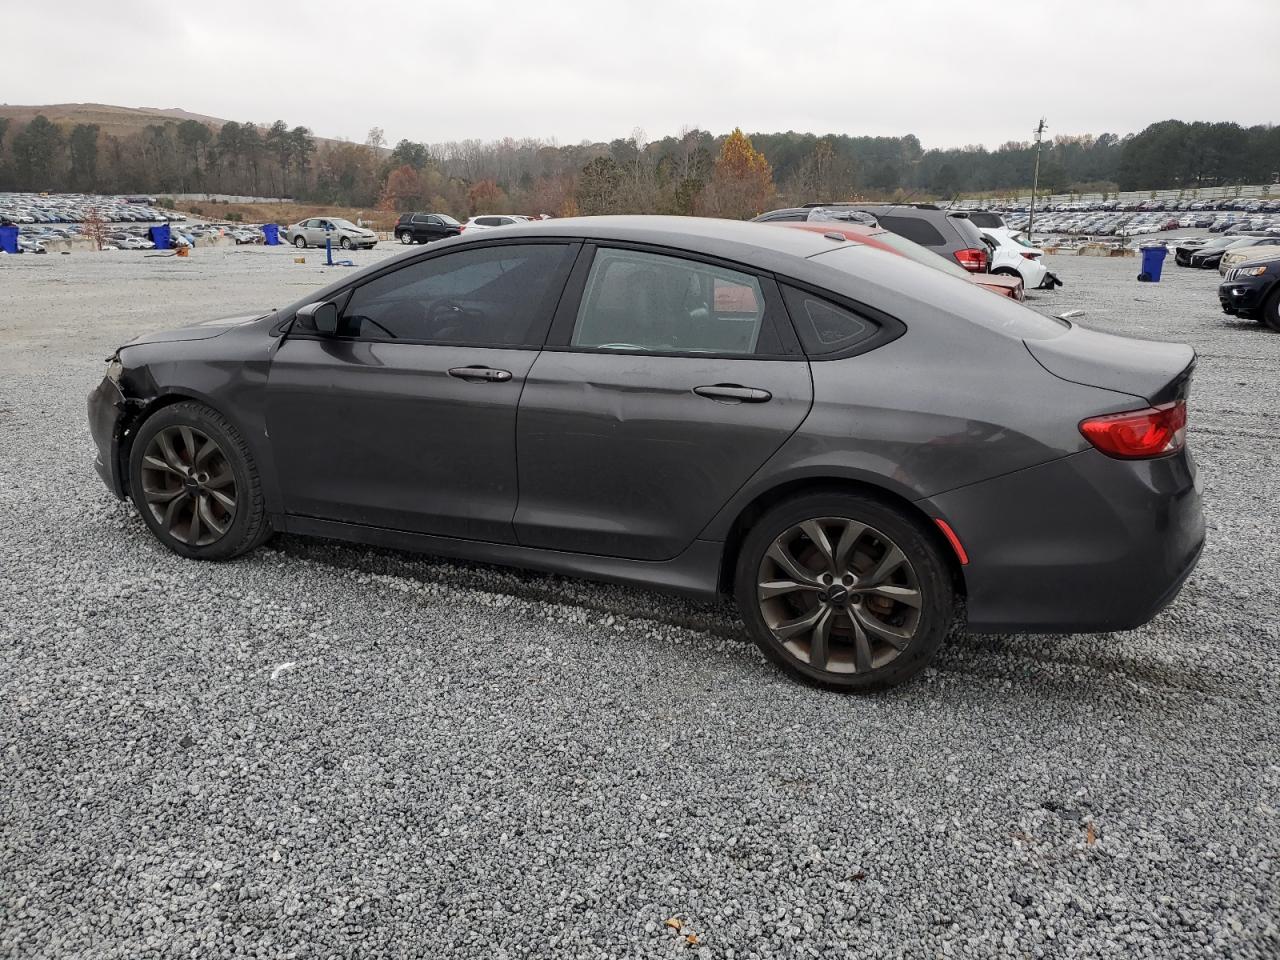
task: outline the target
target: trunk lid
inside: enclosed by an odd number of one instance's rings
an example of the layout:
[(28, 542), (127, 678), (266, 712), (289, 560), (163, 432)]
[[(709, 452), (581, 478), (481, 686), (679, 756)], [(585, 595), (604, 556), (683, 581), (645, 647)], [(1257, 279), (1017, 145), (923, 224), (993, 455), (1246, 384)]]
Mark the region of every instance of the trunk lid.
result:
[(1035, 360), (1050, 373), (1063, 380), (1132, 395), (1155, 405), (1184, 398), (1196, 359), (1196, 352), (1186, 344), (1139, 340), (1088, 329), (1073, 324), (1070, 330), (1060, 336), (1047, 339), (1024, 340), (1024, 344)]

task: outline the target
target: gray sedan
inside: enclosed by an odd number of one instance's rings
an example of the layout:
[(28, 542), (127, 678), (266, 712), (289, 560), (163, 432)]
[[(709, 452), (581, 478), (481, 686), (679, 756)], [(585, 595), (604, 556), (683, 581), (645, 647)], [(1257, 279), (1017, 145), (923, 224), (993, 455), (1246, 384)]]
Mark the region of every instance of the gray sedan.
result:
[(348, 249), (359, 248), (370, 249), (378, 243), (376, 233), (340, 218), (309, 218), (293, 225), (286, 230), (286, 240), (301, 249), (311, 246), (323, 247), (328, 240), (333, 246)]
[(1205, 533), (1196, 470), (1186, 447), (1186, 401), (1195, 354), (1186, 346), (1116, 338), (1045, 316), (918, 263), (828, 234), (709, 219), (602, 217), (558, 220), (451, 238), (340, 279), (282, 310), (138, 338), (120, 349), (88, 405), (99, 473), (116, 497), (130, 497), (157, 539), (183, 557), (220, 561), (249, 551), (279, 530), (735, 599), (747, 630), (769, 658), (806, 682), (846, 690), (871, 690), (906, 680), (932, 660), (960, 609), (974, 632), (1129, 630), (1155, 616), (1175, 595), (1198, 558)]

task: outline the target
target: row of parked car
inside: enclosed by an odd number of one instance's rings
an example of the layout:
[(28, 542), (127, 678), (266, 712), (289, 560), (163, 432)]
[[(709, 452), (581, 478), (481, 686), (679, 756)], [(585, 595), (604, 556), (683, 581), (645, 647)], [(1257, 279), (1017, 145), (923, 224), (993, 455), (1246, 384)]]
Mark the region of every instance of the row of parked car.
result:
[[(1095, 213), (1036, 214), (1034, 226), (1036, 232), (1101, 237), (1141, 236), (1169, 230), (1196, 228), (1219, 232), (1235, 233), (1274, 230), (1280, 234), (1280, 215), (1252, 215), (1233, 213), (1218, 214), (1192, 213), (1175, 216), (1167, 213)], [(1025, 213), (1007, 213), (1008, 223), (1019, 229), (1026, 229), (1030, 217)]]
[[(260, 227), (229, 224), (202, 223), (177, 225), (170, 223), (171, 247), (191, 247), (215, 237), (231, 237), (237, 245), (263, 242), (264, 236)], [(18, 247), (20, 252), (38, 254), (46, 253), (51, 243), (87, 239), (85, 227), (77, 223), (55, 225), (19, 225)], [(135, 224), (113, 224), (103, 236), (103, 250), (149, 250), (155, 247), (149, 236), (149, 227)]]
[[(1239, 197), (1229, 198), (1194, 200), (1189, 199), (1173, 200), (1148, 199), (1079, 201), (1067, 201), (1037, 204), (1037, 211), (1065, 213), (1098, 212), (1180, 212), (1235, 211), (1250, 213), (1280, 213), (1280, 198)], [(1029, 201), (1024, 199), (1005, 203), (985, 201), (960, 201), (952, 206), (957, 209), (972, 210), (996, 209), (1001, 211), (1027, 213), (1030, 207)]]
[(112, 223), (149, 223), (182, 222), (188, 218), (183, 214), (157, 208), (149, 197), (106, 196), (71, 194), (0, 193), (0, 224), (20, 225), (81, 223), (91, 218), (95, 213), (101, 220)]

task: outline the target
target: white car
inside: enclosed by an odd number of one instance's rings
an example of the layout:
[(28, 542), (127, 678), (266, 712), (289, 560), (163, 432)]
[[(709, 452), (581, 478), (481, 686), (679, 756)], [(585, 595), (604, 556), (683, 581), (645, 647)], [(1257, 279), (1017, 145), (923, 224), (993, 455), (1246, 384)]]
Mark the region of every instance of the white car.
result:
[(520, 215), (479, 215), (469, 218), (462, 226), (463, 231), (490, 229), (504, 226), (522, 224), (528, 222), (531, 218)]
[(983, 231), (983, 236), (992, 248), (990, 273), (1021, 277), (1027, 290), (1045, 288), (1051, 289), (1060, 283), (1043, 261), (1044, 251), (1030, 244), (1023, 234), (1007, 229), (992, 228)]

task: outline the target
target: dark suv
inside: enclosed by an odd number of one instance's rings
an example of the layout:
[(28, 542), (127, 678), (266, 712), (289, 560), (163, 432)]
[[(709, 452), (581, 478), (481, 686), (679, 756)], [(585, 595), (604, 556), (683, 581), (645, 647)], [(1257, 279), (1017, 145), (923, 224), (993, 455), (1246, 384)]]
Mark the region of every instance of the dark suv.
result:
[[(843, 212), (870, 214), (881, 227), (915, 242), (975, 273), (988, 272), (990, 261), (989, 252), (979, 229), (964, 211), (946, 211), (933, 204), (845, 203), (806, 204), (806, 208), (820, 207), (828, 214)], [(761, 222), (805, 218), (796, 216), (801, 207), (768, 212), (754, 219)]]
[(1272, 329), (1280, 333), (1280, 254), (1262, 260), (1263, 254), (1259, 254), (1259, 259), (1247, 261), (1230, 269), (1219, 287), (1219, 301), (1225, 313), (1255, 319), (1266, 324)]
[(404, 244), (425, 243), (458, 235), (463, 231), (460, 222), (446, 214), (414, 212), (402, 214), (395, 227), (395, 238)]

